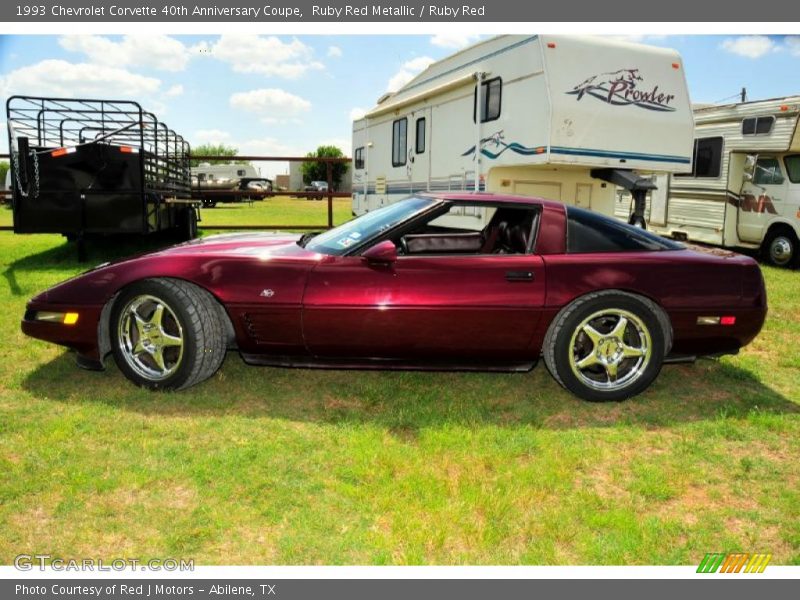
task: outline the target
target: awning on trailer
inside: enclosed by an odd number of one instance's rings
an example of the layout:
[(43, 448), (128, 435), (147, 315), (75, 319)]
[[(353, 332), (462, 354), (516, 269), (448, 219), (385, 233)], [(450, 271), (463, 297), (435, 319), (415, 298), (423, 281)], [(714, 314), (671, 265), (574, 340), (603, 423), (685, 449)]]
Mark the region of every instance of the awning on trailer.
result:
[(632, 192), (640, 190), (654, 190), (658, 188), (653, 179), (643, 177), (637, 173), (629, 169), (617, 169), (605, 168), (603, 169), (594, 169), (590, 172), (592, 177), (603, 180), (623, 188)]

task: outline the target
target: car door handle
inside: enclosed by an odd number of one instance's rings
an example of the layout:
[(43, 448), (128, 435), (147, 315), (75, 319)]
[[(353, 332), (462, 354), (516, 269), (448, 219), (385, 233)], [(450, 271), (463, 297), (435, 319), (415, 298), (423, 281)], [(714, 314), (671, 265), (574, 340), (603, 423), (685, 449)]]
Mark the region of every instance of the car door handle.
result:
[(514, 282), (530, 282), (534, 281), (534, 273), (531, 271), (507, 271), (505, 277), (507, 281)]

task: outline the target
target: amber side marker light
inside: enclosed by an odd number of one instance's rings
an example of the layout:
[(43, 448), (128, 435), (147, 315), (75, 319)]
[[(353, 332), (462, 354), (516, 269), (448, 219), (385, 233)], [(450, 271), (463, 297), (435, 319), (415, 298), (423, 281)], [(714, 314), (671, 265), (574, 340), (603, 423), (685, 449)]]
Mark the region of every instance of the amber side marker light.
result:
[(38, 311), (33, 318), (37, 321), (56, 323), (60, 323), (66, 325), (76, 325), (79, 319), (79, 313), (75, 312), (69, 312), (65, 313), (45, 311)]

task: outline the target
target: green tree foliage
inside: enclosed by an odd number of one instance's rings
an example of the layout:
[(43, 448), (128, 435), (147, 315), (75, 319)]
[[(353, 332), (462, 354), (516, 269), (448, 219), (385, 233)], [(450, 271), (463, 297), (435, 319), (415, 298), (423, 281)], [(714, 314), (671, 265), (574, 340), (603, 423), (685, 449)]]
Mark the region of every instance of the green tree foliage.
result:
[[(316, 162), (303, 162), (301, 168), (304, 182), (308, 184), (313, 181), (327, 181), (327, 166), (325, 162), (318, 161)], [(309, 152), (306, 156), (310, 158), (330, 157), (337, 158), (344, 157), (342, 150), (335, 146), (319, 146), (315, 152)], [(342, 180), (347, 171), (348, 167), (347, 163), (340, 162), (332, 164), (332, 180), (335, 191), (339, 189)]]
[(9, 162), (5, 161), (0, 161), (0, 186), (5, 186), (5, 181), (7, 173), (10, 167)]
[(201, 163), (218, 164), (247, 164), (247, 161), (239, 161), (232, 159), (238, 155), (238, 148), (224, 144), (202, 144), (191, 148), (191, 156), (220, 156), (231, 157), (231, 160), (219, 160), (193, 159), (189, 162), (191, 167), (198, 167)]

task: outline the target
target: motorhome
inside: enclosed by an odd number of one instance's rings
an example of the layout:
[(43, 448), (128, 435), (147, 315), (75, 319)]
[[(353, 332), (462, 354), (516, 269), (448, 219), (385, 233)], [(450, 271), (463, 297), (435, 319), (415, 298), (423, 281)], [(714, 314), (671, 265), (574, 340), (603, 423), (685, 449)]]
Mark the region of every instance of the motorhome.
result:
[[(800, 95), (760, 101), (698, 107), (695, 111), (694, 167), (690, 173), (661, 180), (658, 193), (652, 194), (646, 214), (648, 227), (663, 235), (727, 247), (759, 249), (770, 262), (779, 266), (789, 266), (800, 263), (800, 136), (798, 128), (800, 113)], [(629, 203), (622, 199), (617, 216), (625, 216)]]
[(243, 196), (237, 193), (249, 190), (259, 192), (272, 190), (272, 181), (265, 177), (261, 176), (256, 167), (248, 163), (240, 164), (216, 164), (202, 163), (196, 167), (192, 167), (192, 181), (193, 195), (202, 200), (204, 206), (211, 207), (218, 202), (235, 202), (243, 200)]
[[(431, 65), (395, 93), (386, 93), (367, 114), (353, 123), (353, 212), (358, 215), (419, 191), (482, 190), (543, 197), (613, 215), (617, 185), (631, 191), (637, 202), (631, 220), (643, 220), (645, 194), (654, 187), (653, 174), (691, 171), (693, 140), (692, 112), (681, 58), (676, 51), (599, 37), (575, 36), (508, 35), (490, 38)], [(481, 222), (484, 217), (478, 208), (463, 217)]]

